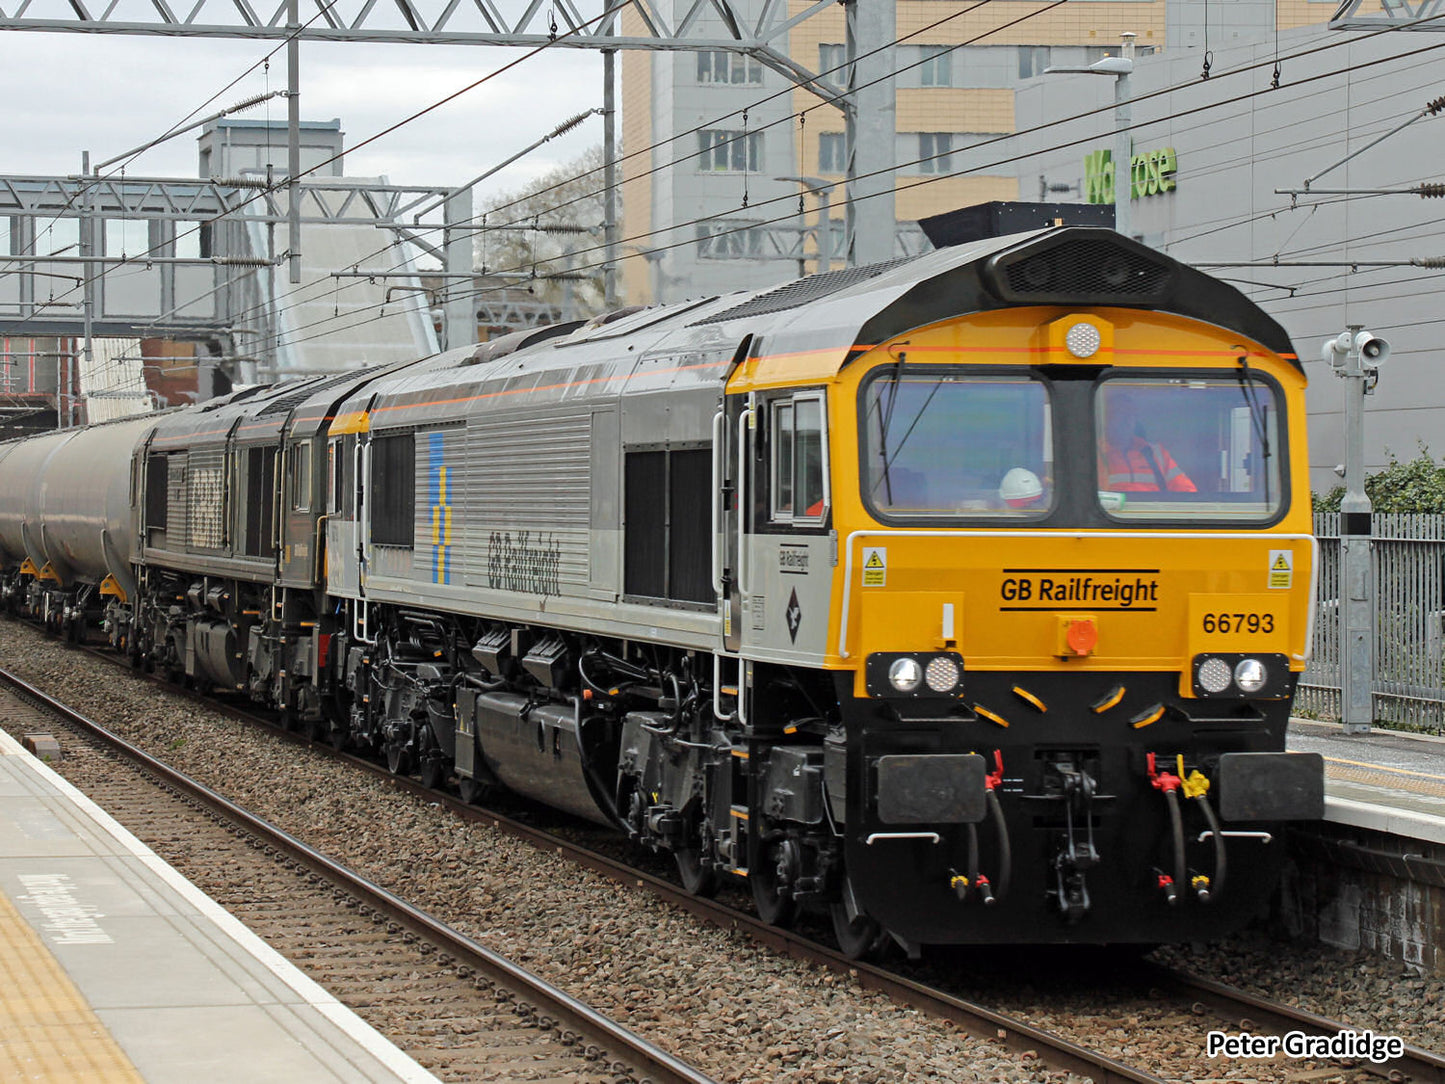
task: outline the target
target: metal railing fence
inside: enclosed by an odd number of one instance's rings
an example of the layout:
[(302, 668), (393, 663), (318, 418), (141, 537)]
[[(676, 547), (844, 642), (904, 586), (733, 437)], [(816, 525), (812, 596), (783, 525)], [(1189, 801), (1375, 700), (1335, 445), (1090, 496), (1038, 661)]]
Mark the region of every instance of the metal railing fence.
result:
[[(1441, 733), (1445, 728), (1445, 539), (1445, 514), (1374, 514), (1371, 560), (1375, 605), (1373, 700), (1376, 725)], [(1338, 613), (1340, 590), (1340, 514), (1318, 512), (1313, 519), (1321, 561), (1312, 657), (1300, 682), (1295, 711), (1324, 718), (1340, 717), (1340, 651)]]

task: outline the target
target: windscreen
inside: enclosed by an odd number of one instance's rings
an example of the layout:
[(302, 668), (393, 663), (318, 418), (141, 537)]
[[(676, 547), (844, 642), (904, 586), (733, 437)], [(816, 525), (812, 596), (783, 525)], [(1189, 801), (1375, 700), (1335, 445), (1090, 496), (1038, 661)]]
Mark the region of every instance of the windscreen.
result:
[(1045, 382), (1029, 375), (981, 375), (901, 366), (880, 371), (865, 384), (861, 404), (864, 414), (862, 426), (865, 501), (880, 514), (897, 516), (1037, 518), (1052, 508), (1053, 450), (1050, 395)]
[(1282, 500), (1278, 397), (1271, 384), (1242, 372), (1233, 376), (1174, 378), (1110, 378), (1097, 385), (1094, 402), (1099, 501), (1105, 512), (1116, 518), (1166, 518), (1186, 520), (1268, 520), (1278, 512)]

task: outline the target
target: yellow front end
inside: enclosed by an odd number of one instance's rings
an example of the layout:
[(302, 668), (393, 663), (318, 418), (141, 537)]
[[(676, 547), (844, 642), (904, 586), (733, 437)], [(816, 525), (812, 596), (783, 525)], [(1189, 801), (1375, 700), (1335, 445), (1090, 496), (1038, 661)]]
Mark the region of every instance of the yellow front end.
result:
[[(1310, 530), (1302, 373), (1289, 361), (1220, 329), (1159, 313), (1109, 309), (1079, 314), (1056, 309), (1023, 309), (979, 314), (927, 328), (867, 351), (828, 383), (834, 524), (840, 541), (828, 665), (855, 671), (855, 695), (865, 695), (862, 660), (874, 652), (958, 651), (968, 671), (1171, 671), (1179, 674), (1178, 694), (1192, 696), (1191, 658), (1211, 652), (1284, 655), (1292, 672), (1303, 670), (1310, 632), (1314, 546)], [(937, 371), (953, 370), (964, 380), (999, 374), (1044, 373), (1057, 389), (1070, 369), (1095, 389), (1117, 380), (1187, 387), (1191, 377), (1218, 399), (1240, 384), (1238, 407), (1227, 407), (1233, 428), (1220, 441), (1251, 439), (1258, 459), (1258, 423), (1244, 417), (1257, 409), (1239, 381), (1275, 391), (1267, 436), (1283, 484), (1266, 505), (1207, 490), (1228, 482), (1228, 468), (1207, 472), (1200, 464), (1215, 450), (1180, 446), (1175, 453), (1200, 476), (1189, 499), (1159, 505), (1162, 514), (1120, 515), (1102, 485), (1073, 507), (1096, 502), (1091, 514), (1060, 522), (1062, 495), (1054, 494), (1052, 511), (943, 507), (937, 500), (917, 510), (896, 504), (883, 513), (868, 494), (869, 421), (859, 396), (866, 382), (901, 371), (903, 380), (931, 381)], [(1088, 488), (1103, 471), (1097, 410), (1079, 410), (1069, 417), (1053, 403), (1047, 421), (1073, 429), (1074, 481), (1079, 482), (1078, 460), (1085, 455)], [(1098, 330), (1099, 348), (1084, 359), (1072, 356), (1063, 338), (1081, 323)], [(1060, 458), (1070, 437), (1054, 432), (1045, 440)], [(1126, 491), (1124, 511), (1154, 494)], [(1068, 464), (1043, 464), (1060, 481)], [(1180, 443), (1182, 435), (1160, 432), (1161, 439)]]

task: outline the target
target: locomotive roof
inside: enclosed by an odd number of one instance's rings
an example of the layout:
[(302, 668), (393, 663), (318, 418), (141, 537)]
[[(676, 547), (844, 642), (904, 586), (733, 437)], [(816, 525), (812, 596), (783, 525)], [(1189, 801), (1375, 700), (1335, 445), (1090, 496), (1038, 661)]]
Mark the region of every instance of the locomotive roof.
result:
[(1023, 305), (1120, 306), (1166, 311), (1228, 328), (1299, 364), (1282, 327), (1235, 288), (1106, 228), (1063, 227), (981, 240), (883, 264), (823, 273), (772, 288), (643, 309), (612, 320), (531, 332), (483, 348), (451, 365), (410, 368), (359, 391), (337, 410), (338, 419), (357, 418), (370, 404), (377, 424), (392, 427), (439, 420), (475, 400), (509, 395), (519, 405), (535, 392), (565, 398), (718, 384), (727, 378), (746, 343), (752, 380), (822, 381), (830, 378), (857, 353), (916, 328), (968, 313)]
[(1021, 305), (1118, 306), (1164, 311), (1222, 326), (1245, 335), (1299, 365), (1285, 329), (1234, 287), (1107, 228), (1074, 226), (985, 239), (886, 264), (819, 275), (754, 296), (712, 320), (770, 319), (763, 352), (773, 357), (818, 351), (820, 346), (848, 352), (867, 349), (914, 329), (959, 315)]
[(1248, 337), (1299, 366), (1286, 333), (1270, 316), (1233, 287), (1106, 228), (1072, 226), (991, 238), (865, 267), (826, 272), (774, 287), (613, 314), (584, 323), (537, 329), (407, 363), (240, 391), (160, 419), (153, 443), (160, 450), (227, 440), (273, 440), (289, 422), (296, 436), (309, 436), (335, 417), (333, 432), (354, 428), (369, 410), (383, 427), (408, 426), (462, 412), (473, 400), (503, 396), (520, 405), (532, 394), (567, 398), (720, 385), (746, 359), (745, 377), (756, 383), (825, 381), (864, 350), (922, 326), (970, 313), (1024, 305), (1121, 306), (1165, 311), (1215, 324)]

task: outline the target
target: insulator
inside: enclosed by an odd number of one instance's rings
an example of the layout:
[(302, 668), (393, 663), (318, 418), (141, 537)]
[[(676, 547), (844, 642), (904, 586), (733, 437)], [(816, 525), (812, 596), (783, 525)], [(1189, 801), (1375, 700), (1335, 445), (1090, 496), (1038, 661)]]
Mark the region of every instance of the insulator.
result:
[[(229, 114), (244, 110), (260, 104), (268, 100), (272, 95), (269, 93), (256, 95), (234, 104), (226, 109), (224, 113)], [(284, 96), (286, 92), (283, 91), (278, 93)]]
[(1414, 266), (1431, 269), (1445, 269), (1445, 257), (1427, 257), (1411, 259), (1410, 264)]
[(1421, 198), (1445, 198), (1445, 183), (1439, 182), (1428, 182), (1416, 186), (1415, 191), (1419, 194)]
[(1440, 96), (1428, 103), (1424, 110), (1432, 115), (1436, 115), (1445, 109), (1445, 96)]

